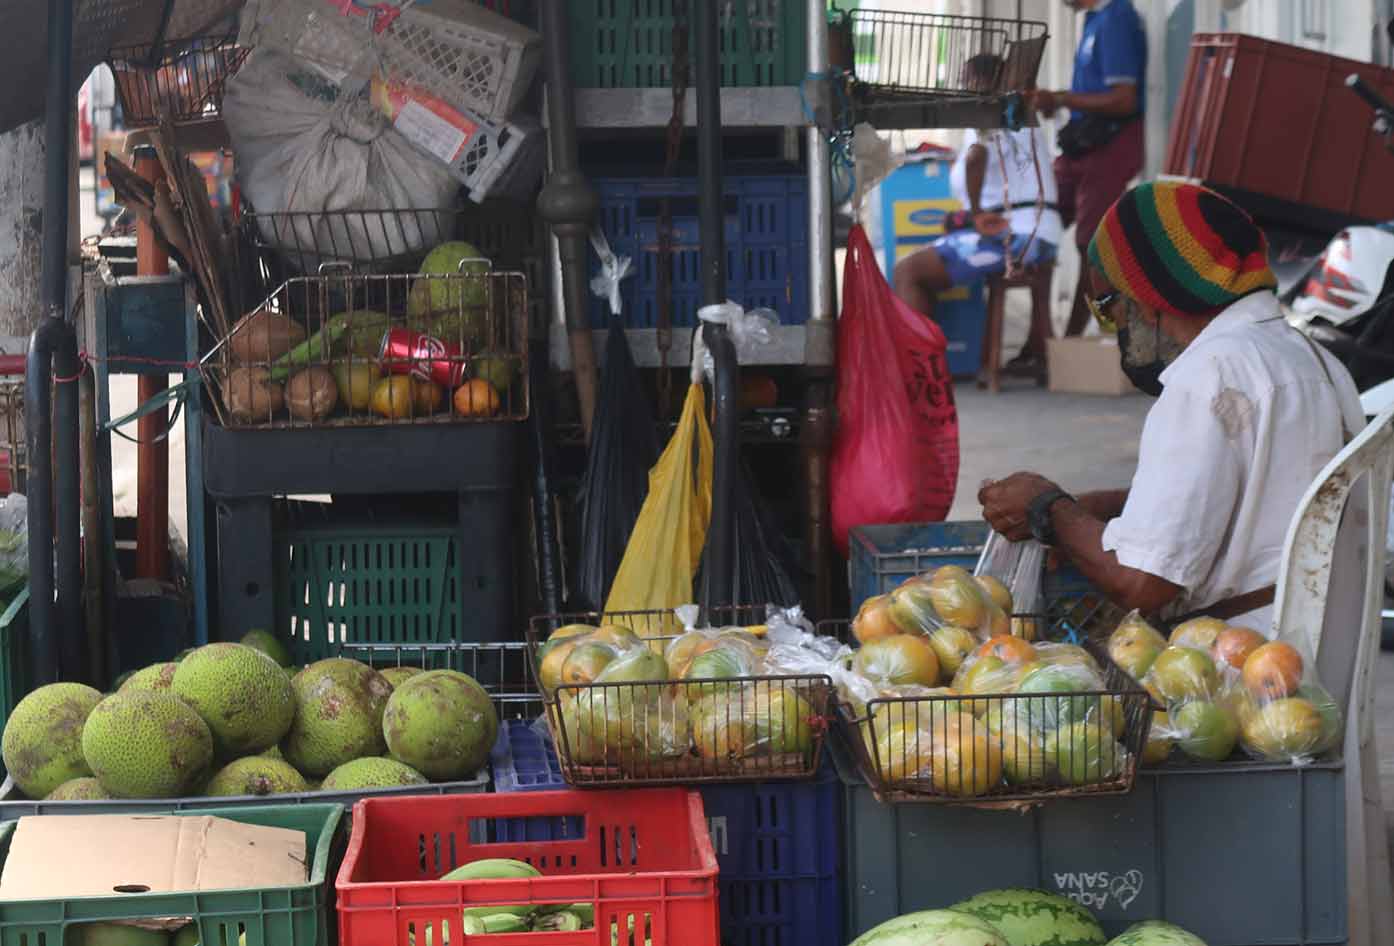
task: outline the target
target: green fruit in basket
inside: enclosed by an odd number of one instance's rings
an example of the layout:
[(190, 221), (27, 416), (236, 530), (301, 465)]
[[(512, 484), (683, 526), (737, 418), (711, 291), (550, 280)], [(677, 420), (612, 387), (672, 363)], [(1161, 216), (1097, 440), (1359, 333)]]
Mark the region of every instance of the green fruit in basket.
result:
[(563, 731), (557, 747), (559, 755), (577, 765), (596, 765), (617, 764), (622, 755), (632, 755), (636, 744), (636, 727), (632, 713), (626, 716), (619, 711), (619, 701), (609, 698), (605, 688), (588, 689), (576, 691), (562, 691), (557, 707)]
[(354, 760), (338, 767), (323, 780), (322, 787), (324, 791), (352, 791), (377, 788), (395, 788), (428, 784), (428, 780), (416, 770), (393, 759), (372, 757)]
[(123, 924), (109, 923), (91, 923), (79, 926), (73, 931), (75, 935), (70, 936), (67, 941), (75, 946), (169, 946), (170, 940), (168, 933), (157, 930), (148, 930)]
[(1149, 669), (1146, 682), (1152, 683), (1167, 702), (1171, 703), (1194, 699), (1208, 699), (1218, 691), (1220, 681), (1213, 661), (1208, 653), (1188, 647), (1172, 645), (1168, 647), (1157, 656)]
[(1115, 740), (1110, 729), (1088, 721), (1074, 723), (1049, 735), (1046, 742), (1047, 755), (1063, 779), (1072, 785), (1081, 786), (1110, 781), (1118, 777), (1123, 770), (1128, 758), (1128, 750)]
[(490, 751), (497, 737), (499, 725), (497, 712), (487, 692), (470, 676), (454, 670), (433, 670), (410, 678), (392, 693), (383, 716), (383, 729), (391, 757), (415, 769), (429, 779), (443, 781), (471, 778), (487, 763)]
[(47, 796), (45, 800), (50, 801), (74, 801), (107, 800), (112, 797), (101, 785), (97, 778), (89, 776), (73, 779), (63, 783)]
[(394, 689), (412, 677), (424, 673), (425, 669), (409, 666), (395, 666), (379, 670), (380, 674), (392, 685)]
[(338, 363), (333, 366), (333, 373), (341, 400), (351, 411), (365, 411), (369, 409), (373, 391), (382, 374), (376, 363), (365, 361), (355, 361), (351, 363)]
[(57, 683), (38, 688), (23, 698), (11, 714), (5, 727), (0, 746), (5, 768), (26, 796), (32, 799), (42, 799), (62, 784), (72, 779), (93, 774), (84, 758), (82, 743), (85, 724), (96, 706), (102, 701), (102, 694), (90, 687), (74, 683)]
[(560, 683), (566, 685), (586, 685), (592, 683), (617, 655), (616, 649), (606, 644), (588, 640), (578, 644), (570, 650), (561, 669)]
[(620, 655), (607, 664), (595, 678), (595, 683), (633, 683), (666, 681), (668, 677), (668, 669), (663, 657), (646, 647), (637, 647)]
[(517, 367), (511, 358), (498, 355), (480, 355), (471, 360), (470, 366), (473, 376), (487, 381), (500, 393), (506, 392), (511, 385), (517, 373)]
[(1087, 908), (1059, 894), (1028, 888), (1009, 888), (981, 893), (954, 905), (951, 909), (971, 914), (991, 924), (1001, 932), (1012, 946), (1104, 946), (1107, 938), (1098, 921)]
[(153, 665), (142, 669), (130, 675), (123, 684), (119, 687), (118, 691), (132, 690), (165, 691), (169, 690), (172, 686), (174, 674), (180, 664), (173, 662), (167, 662)]
[[(541, 872), (526, 862), (508, 858), (491, 858), (473, 861), (458, 867), (441, 877), (442, 881), (459, 881), (501, 879), (528, 879), (542, 876)], [(537, 909), (531, 905), (514, 905), (510, 906), (484, 906), (467, 908), (462, 912), (465, 918), (475, 917), (480, 918), (493, 917), (507, 914), (516, 917), (528, 917)]]
[(530, 931), (531, 927), (525, 915), (515, 915), (511, 913), (496, 913), (485, 915), (474, 914), (468, 909), (464, 914), (462, 924), (463, 934), (470, 935), (503, 934), (508, 933), (525, 933)]
[(115, 798), (172, 798), (185, 794), (205, 780), (213, 757), (213, 740), (208, 726), (195, 710), (171, 692), (126, 691), (106, 698), (93, 709), (82, 732), (82, 749), (88, 768)]
[[(439, 245), (426, 256), (418, 272), (424, 277), (453, 277), (461, 273), (477, 278), (423, 278), (414, 281), (407, 299), (407, 315), (412, 328), (441, 322), (463, 329), (466, 341), (477, 344), (483, 340), (489, 314), (481, 308), (488, 303), (489, 291), (487, 280), (476, 277), (490, 271), (490, 264), (476, 247), (466, 242), (454, 241)], [(443, 340), (459, 342), (453, 333), (446, 332)]]
[(204, 789), (204, 795), (216, 797), (233, 796), (268, 796), (303, 792), (307, 790), (307, 784), (300, 773), (284, 761), (263, 756), (250, 756), (231, 762), (215, 774)]
[[(1102, 681), (1096, 674), (1084, 667), (1061, 665), (1040, 664), (1022, 677), (1017, 686), (1017, 693), (1067, 693), (1102, 689)], [(1044, 727), (1052, 729), (1084, 719), (1091, 709), (1098, 707), (1098, 697), (1074, 696), (1070, 697), (1035, 699), (1023, 702), (1032, 718), (1039, 719)]]
[(296, 710), (294, 720), (282, 743), (282, 751), (287, 761), (309, 778), (321, 778), (342, 764), (357, 758), (384, 755), (387, 748), (383, 733), (383, 714), (393, 687), (381, 674), (364, 664), (343, 658), (330, 658), (309, 665), (292, 680), (296, 698)]
[(946, 909), (905, 914), (887, 921), (865, 933), (854, 941), (850, 946), (1012, 946), (1003, 933), (990, 923), (969, 913)]
[(532, 926), (532, 932), (575, 932), (586, 928), (583, 919), (576, 913), (568, 909), (545, 915), (535, 920)]
[(296, 711), (296, 701), (291, 682), (275, 660), (253, 647), (230, 643), (214, 643), (199, 648), (179, 664), (172, 682), (172, 692), (195, 709), (209, 726), (219, 759), (232, 759), (262, 751), (278, 743), (290, 728)]
[(815, 711), (809, 702), (787, 683), (761, 681), (750, 686), (744, 709), (753, 719), (755, 740), (754, 751), (756, 755), (804, 754), (812, 749), (812, 730)]
[(239, 642), (260, 651), (270, 657), (281, 667), (290, 667), (293, 661), (289, 650), (281, 639), (264, 629), (254, 629), (247, 632)]

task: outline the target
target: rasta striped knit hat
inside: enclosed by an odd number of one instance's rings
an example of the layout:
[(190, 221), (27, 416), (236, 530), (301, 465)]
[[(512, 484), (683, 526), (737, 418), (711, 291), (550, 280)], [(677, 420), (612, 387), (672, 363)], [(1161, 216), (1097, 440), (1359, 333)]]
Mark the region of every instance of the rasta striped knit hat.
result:
[(1266, 237), (1243, 210), (1213, 191), (1191, 184), (1163, 181), (1142, 184), (1125, 193), (1109, 210), (1098, 227), (1087, 250), (1090, 263), (1101, 270), (1115, 289), (1141, 303), (1179, 316), (1209, 315), (1251, 292), (1276, 288), (1277, 280), (1269, 265)]

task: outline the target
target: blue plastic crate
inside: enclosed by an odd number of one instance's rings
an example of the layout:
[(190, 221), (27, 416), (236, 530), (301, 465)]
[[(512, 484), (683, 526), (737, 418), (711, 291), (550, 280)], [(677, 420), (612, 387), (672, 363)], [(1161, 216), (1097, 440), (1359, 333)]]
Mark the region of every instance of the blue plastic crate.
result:
[[(742, 783), (701, 788), (701, 792), (720, 869), (722, 943), (726, 946), (837, 946), (842, 942), (843, 908), (840, 874), (843, 848), (841, 828), (843, 786), (827, 757), (817, 778), (804, 782)], [(493, 753), (495, 786), (498, 792), (529, 791), (566, 788), (550, 743), (527, 722), (513, 719), (503, 726)], [(494, 841), (550, 840), (585, 836), (581, 818), (546, 818), (495, 819), (492, 823)]]
[[(979, 521), (854, 526), (849, 532), (849, 584), (851, 609), (854, 614), (866, 599), (892, 590), (908, 578), (945, 565), (958, 565), (971, 571), (975, 568), (989, 533), (987, 523)], [(1045, 596), (1050, 603), (1081, 596), (1093, 590), (1083, 575), (1072, 566), (1064, 565), (1046, 573)]]
[[(782, 324), (799, 326), (808, 320), (807, 195), (806, 175), (781, 164), (781, 173), (727, 173), (723, 179), (728, 298), (748, 308), (766, 307), (776, 311)], [(663, 198), (669, 198), (673, 227), (671, 315), (673, 327), (695, 327), (697, 309), (702, 305), (701, 258), (696, 177), (596, 176), (595, 183), (601, 201), (599, 221), (614, 252), (633, 259), (633, 275), (621, 283), (626, 327), (634, 329), (656, 328), (658, 323), (659, 257), (659, 217)], [(595, 329), (609, 326), (609, 302), (591, 296), (590, 321)], [(591, 273), (599, 272), (599, 260), (591, 250)]]

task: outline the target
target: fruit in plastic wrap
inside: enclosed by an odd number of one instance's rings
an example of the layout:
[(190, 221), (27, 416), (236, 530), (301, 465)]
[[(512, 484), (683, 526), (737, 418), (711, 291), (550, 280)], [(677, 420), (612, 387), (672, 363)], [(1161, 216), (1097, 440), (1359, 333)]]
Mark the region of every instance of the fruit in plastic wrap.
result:
[(1170, 724), (1178, 746), (1189, 757), (1204, 761), (1223, 761), (1233, 752), (1239, 733), (1239, 725), (1231, 710), (1222, 703), (1200, 700), (1195, 700), (1176, 707), (1170, 713)]
[(1144, 682), (1152, 684), (1166, 705), (1196, 699), (1210, 699), (1219, 689), (1219, 677), (1213, 661), (1207, 652), (1187, 647), (1173, 645), (1166, 648), (1154, 661)]
[(1177, 625), (1172, 631), (1168, 640), (1169, 645), (1187, 647), (1207, 652), (1212, 650), (1219, 636), (1228, 626), (1221, 620), (1208, 617), (1197, 617)]
[(1325, 749), (1330, 737), (1330, 722), (1311, 700), (1300, 697), (1285, 697), (1260, 704), (1247, 718), (1241, 728), (1241, 740), (1246, 751), (1262, 760), (1301, 763), (1309, 761)]
[(1098, 662), (1086, 649), (1077, 645), (1065, 643), (1046, 642), (1035, 645), (1036, 661), (1043, 664), (1058, 666), (1077, 666), (1085, 668), (1097, 674), (1101, 672)]
[(667, 667), (663, 658), (647, 647), (639, 645), (621, 653), (607, 664), (595, 678), (595, 684), (630, 684), (622, 686), (607, 686), (611, 699), (617, 701), (622, 712), (640, 712), (642, 705), (656, 703), (664, 687), (660, 684), (668, 679)]
[[(1076, 693), (1103, 690), (1103, 682), (1099, 675), (1088, 668), (1077, 666), (1039, 664), (1019, 681), (1016, 690), (1018, 694)], [(1048, 697), (1017, 701), (1031, 717), (1040, 719), (1043, 726), (1053, 729), (1084, 719), (1091, 710), (1099, 711), (1099, 696)]]
[(570, 637), (561, 639), (549, 639), (539, 650), (539, 662), (538, 671), (539, 681), (544, 689), (549, 692), (554, 691), (562, 682), (562, 670), (572, 652), (585, 639), (580, 637)]
[(633, 714), (622, 714), (618, 701), (613, 699), (605, 688), (564, 691), (558, 705), (564, 731), (565, 747), (573, 763), (584, 765), (617, 764), (621, 754), (634, 752), (636, 731)]
[(913, 726), (895, 725), (879, 731), (874, 745), (868, 747), (868, 754), (884, 779), (899, 781), (914, 777), (917, 773), (921, 758), (926, 758), (931, 737), (928, 732), (922, 732)]
[(1047, 737), (1047, 751), (1062, 779), (1074, 786), (1095, 784), (1112, 780), (1118, 777), (1126, 764), (1128, 753), (1125, 747), (1116, 741), (1108, 727), (1089, 721), (1074, 723), (1055, 732)]
[(1046, 751), (1047, 731), (1022, 705), (1021, 701), (1003, 700), (989, 710), (984, 719), (989, 731), (997, 738), (1002, 749), (1004, 775), (1009, 784), (1018, 785), (1043, 782), (1049, 775), (1054, 765)]
[(919, 578), (906, 581), (889, 594), (888, 612), (892, 621), (903, 633), (927, 634), (947, 622), (940, 617), (936, 611), (930, 584)]
[(1317, 753), (1326, 752), (1340, 744), (1343, 734), (1343, 716), (1333, 697), (1320, 684), (1312, 683), (1299, 687), (1296, 696), (1311, 702), (1323, 719), (1323, 735)]
[(1003, 776), (1003, 753), (1000, 745), (983, 723), (973, 718), (968, 726), (946, 727), (944, 739), (934, 741), (930, 747), (929, 760), (931, 786), (934, 790), (958, 797), (974, 797), (982, 795), (1001, 783)]
[(1212, 650), (1212, 655), (1218, 667), (1225, 669), (1241, 670), (1248, 658), (1254, 651), (1267, 642), (1267, 637), (1254, 630), (1243, 627), (1228, 627), (1218, 635)]
[(980, 645), (973, 653), (978, 657), (991, 656), (996, 657), (1009, 664), (1027, 664), (1037, 659), (1036, 648), (1028, 642), (1006, 634), (991, 637)]
[(631, 628), (616, 624), (607, 624), (601, 626), (590, 635), (590, 640), (609, 645), (617, 650), (626, 650), (637, 646), (642, 643), (640, 636)]
[(589, 638), (574, 646), (566, 658), (561, 670), (561, 683), (565, 685), (584, 685), (593, 683), (606, 666), (618, 656), (617, 649)]
[(1109, 657), (1127, 674), (1137, 680), (1141, 680), (1148, 672), (1156, 658), (1167, 646), (1166, 639), (1139, 615), (1135, 612), (1126, 618), (1110, 635), (1107, 647)]
[(863, 644), (882, 638), (905, 632), (895, 621), (892, 612), (892, 599), (889, 594), (871, 597), (864, 601), (852, 623), (852, 632), (857, 641)]
[(663, 694), (659, 699), (635, 707), (634, 743), (619, 753), (618, 764), (632, 775), (641, 776), (647, 773), (662, 772), (661, 763), (686, 757), (690, 752), (692, 727), (689, 704), (683, 695)]
[(917, 684), (926, 687), (935, 685), (940, 677), (939, 661), (935, 650), (926, 637), (902, 634), (874, 641), (861, 647), (853, 657), (852, 670), (876, 682), (897, 685)]
[(1294, 646), (1283, 641), (1273, 641), (1262, 645), (1253, 651), (1245, 661), (1241, 672), (1243, 683), (1254, 697), (1261, 700), (1276, 700), (1288, 697), (1295, 693), (1302, 681), (1304, 668), (1303, 658)]
[(1011, 591), (997, 578), (987, 575), (979, 575), (974, 578), (985, 595), (1001, 610), (1010, 616), (1013, 612), (1014, 606)]
[(963, 663), (978, 645), (978, 641), (968, 630), (952, 625), (944, 625), (934, 630), (929, 636), (929, 642), (934, 649), (939, 662), (942, 680), (951, 680)]
[(712, 641), (712, 636), (706, 632), (694, 630), (685, 633), (668, 642), (663, 655), (672, 677), (676, 679), (685, 678), (691, 662), (701, 646)]
[(1176, 744), (1169, 715), (1165, 710), (1153, 711), (1153, 719), (1141, 757), (1142, 765), (1157, 765), (1166, 761)]
[(931, 574), (927, 583), (930, 603), (942, 622), (975, 629), (983, 627), (987, 623), (989, 600), (981, 587), (967, 571), (957, 566), (943, 566)]
[[(994, 656), (985, 656), (972, 659), (961, 667), (952, 684), (954, 689), (965, 695), (986, 695), (1012, 692), (1017, 678), (1017, 668)], [(973, 700), (971, 708), (974, 715), (981, 715), (988, 710), (989, 700)]]
[[(876, 694), (876, 699), (892, 701), (863, 704), (859, 716), (866, 716), (869, 712), (873, 719), (875, 732), (884, 732), (889, 728), (898, 726), (921, 727), (932, 727), (948, 713), (961, 712), (961, 703), (955, 699), (942, 700), (928, 699), (935, 697), (958, 697), (957, 691), (947, 687), (926, 687), (914, 685), (881, 687)], [(903, 699), (910, 702), (895, 702)]]

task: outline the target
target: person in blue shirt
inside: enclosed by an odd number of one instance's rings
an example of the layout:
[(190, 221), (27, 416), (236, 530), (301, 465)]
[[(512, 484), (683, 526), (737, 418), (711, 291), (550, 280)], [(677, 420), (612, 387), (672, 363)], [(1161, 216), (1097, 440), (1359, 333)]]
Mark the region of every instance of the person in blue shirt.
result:
[[(1131, 0), (1063, 0), (1069, 6), (1086, 14), (1075, 58), (1070, 91), (1036, 90), (1033, 103), (1043, 117), (1051, 117), (1064, 108), (1070, 112), (1069, 122), (1057, 133), (1061, 153), (1054, 165), (1060, 211), (1065, 226), (1075, 225), (1075, 240), (1082, 256), (1104, 215), (1143, 167), (1145, 92), (1148, 49), (1144, 26)], [(1090, 317), (1085, 300), (1087, 267), (1082, 266), (1066, 335), (1079, 335)]]

